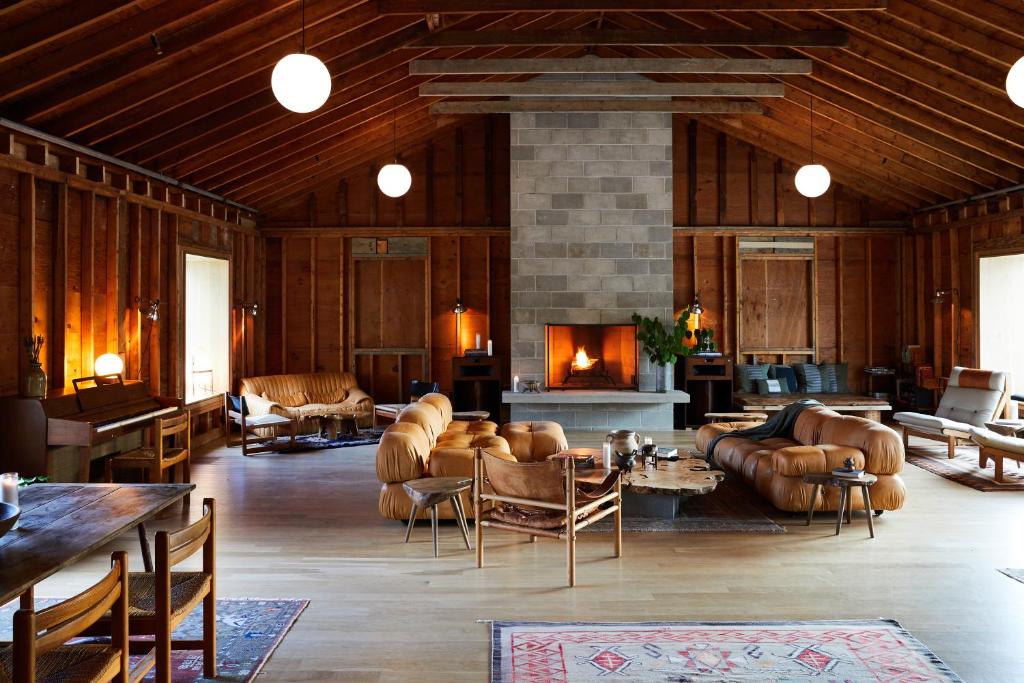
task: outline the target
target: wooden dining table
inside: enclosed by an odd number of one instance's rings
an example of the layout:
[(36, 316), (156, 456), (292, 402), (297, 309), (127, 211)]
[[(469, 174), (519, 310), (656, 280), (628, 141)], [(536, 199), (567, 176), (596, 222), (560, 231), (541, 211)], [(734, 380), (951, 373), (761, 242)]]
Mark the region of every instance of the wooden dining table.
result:
[(89, 555), (131, 529), (137, 528), (142, 545), (143, 556), (147, 571), (153, 571), (144, 524), (164, 509), (181, 500), (194, 489), (194, 484), (32, 484), (19, 492), (20, 517), (17, 529), (9, 530), (0, 540), (0, 606), (20, 596), (22, 607), (31, 607), (35, 584)]

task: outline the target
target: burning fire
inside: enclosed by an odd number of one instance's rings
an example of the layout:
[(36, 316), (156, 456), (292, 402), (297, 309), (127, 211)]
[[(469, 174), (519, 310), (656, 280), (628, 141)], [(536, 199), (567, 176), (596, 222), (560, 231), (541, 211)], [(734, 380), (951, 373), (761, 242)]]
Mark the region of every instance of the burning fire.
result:
[(586, 352), (585, 347), (581, 346), (577, 348), (572, 366), (573, 370), (586, 370), (591, 368), (598, 360), (597, 358), (589, 358)]

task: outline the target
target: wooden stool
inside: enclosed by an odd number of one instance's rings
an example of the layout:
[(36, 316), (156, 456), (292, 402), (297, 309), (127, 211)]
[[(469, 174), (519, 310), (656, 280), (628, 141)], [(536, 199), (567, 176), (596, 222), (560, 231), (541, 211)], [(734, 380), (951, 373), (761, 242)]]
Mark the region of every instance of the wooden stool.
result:
[(452, 413), (452, 419), (456, 421), (468, 421), (470, 422), (483, 421), (488, 419), (490, 415), (489, 411), (480, 410), (478, 411), (456, 411)]
[(872, 507), (869, 488), (877, 482), (877, 475), (866, 473), (860, 478), (856, 479), (836, 476), (829, 473), (811, 473), (803, 476), (803, 482), (814, 485), (808, 509), (807, 526), (811, 525), (815, 505), (822, 485), (840, 488), (840, 503), (838, 508), (835, 535), (839, 535), (845, 513), (848, 524), (852, 523), (852, 511), (853, 503), (849, 488), (859, 486), (862, 492), (868, 523), (870, 537), (874, 538)]
[(707, 423), (728, 422), (736, 421), (743, 422), (763, 422), (767, 420), (769, 416), (765, 413), (753, 412), (709, 412), (704, 416)]
[(447, 500), (452, 508), (464, 538), (467, 549), (471, 549), (468, 527), (461, 501), (460, 494), (472, 487), (472, 479), (457, 477), (430, 477), (404, 482), (403, 487), (413, 504), (404, 541), (408, 543), (419, 510), (430, 507), (434, 557), (438, 557), (438, 529), (437, 506)]

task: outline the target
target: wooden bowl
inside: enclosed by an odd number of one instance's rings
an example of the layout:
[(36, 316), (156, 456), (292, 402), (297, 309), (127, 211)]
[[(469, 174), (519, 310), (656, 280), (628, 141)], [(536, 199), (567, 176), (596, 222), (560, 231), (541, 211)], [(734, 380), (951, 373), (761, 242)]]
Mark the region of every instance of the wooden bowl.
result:
[(0, 502), (0, 538), (15, 525), (20, 515), (20, 508), (12, 504)]

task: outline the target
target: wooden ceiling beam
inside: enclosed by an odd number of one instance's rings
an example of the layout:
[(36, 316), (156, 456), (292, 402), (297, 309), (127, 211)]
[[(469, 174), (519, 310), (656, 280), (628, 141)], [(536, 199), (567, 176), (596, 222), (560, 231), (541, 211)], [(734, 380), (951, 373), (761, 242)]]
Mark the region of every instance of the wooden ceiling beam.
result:
[(432, 115), (490, 114), (520, 112), (651, 112), (697, 114), (764, 114), (764, 108), (759, 102), (694, 100), (690, 101), (617, 98), (610, 100), (535, 99), (511, 101), (475, 101), (469, 102), (447, 101), (436, 102), (429, 107)]
[[(116, 121), (90, 129), (97, 135), (108, 136), (105, 143), (118, 155), (130, 155), (138, 162), (148, 163), (156, 159), (162, 165), (177, 154), (178, 147), (195, 142), (209, 133), (231, 127), (234, 134), (242, 134), (259, 120), (287, 118), (295, 125), (309, 115), (295, 115), (282, 107), (270, 90), (266, 70), (260, 70), (220, 87), (197, 93), (196, 97), (178, 102), (162, 112), (157, 107), (159, 101), (135, 111), (133, 125), (116, 127)], [(406, 20), (393, 21), (389, 19), (367, 25), (366, 31), (357, 31), (358, 36), (347, 33), (333, 41), (331, 53), (338, 56), (324, 61), (333, 76), (332, 93), (324, 107), (342, 100), (345, 88), (344, 75), (357, 66), (368, 64), (427, 31), (422, 21), (406, 25)], [(216, 139), (225, 140), (223, 131)]]
[(527, 81), (503, 83), (475, 82), (433, 82), (420, 85), (420, 96), (460, 97), (529, 97), (533, 96), (554, 97), (593, 97), (597, 98), (636, 97), (781, 97), (785, 95), (785, 86), (779, 83), (665, 83), (638, 81), (568, 82), (564, 81)]
[[(91, 92), (82, 93), (71, 107), (58, 90), (51, 89), (45, 98), (34, 98), (18, 105), (24, 110), (20, 118), (36, 125), (44, 125), (65, 137), (75, 135), (91, 144), (99, 142), (97, 137), (83, 133), (91, 127), (137, 108), (142, 104), (155, 100), (170, 102), (205, 91), (213, 83), (229, 82), (260, 69), (267, 69), (283, 56), (299, 49), (299, 26), (297, 4), (289, 0), (289, 11), (282, 15), (262, 15), (246, 25), (244, 30), (230, 32), (231, 39), (222, 34), (218, 39), (204, 44), (202, 49), (187, 51), (182, 59), (168, 61), (152, 72), (125, 74), (125, 78), (104, 82), (102, 72), (95, 74), (100, 81)], [(310, 52), (315, 54), (318, 44), (377, 19), (371, 3), (364, 2), (347, 8), (333, 3), (318, 3), (306, 9), (306, 42)], [(76, 83), (70, 90), (81, 92)]]
[(35, 15), (17, 24), (9, 17), (5, 21), (4, 31), (0, 34), (0, 54), (9, 57), (15, 56), (31, 48), (51, 43), (75, 33), (105, 25), (118, 21), (137, 12), (137, 0), (73, 0), (44, 13)]
[[(888, 16), (906, 22), (930, 33), (938, 43), (960, 48), (972, 53), (982, 59), (993, 60), (1007, 69), (1022, 55), (1020, 49), (1006, 43), (990, 31), (980, 31), (975, 28), (953, 20), (937, 11), (941, 8), (932, 2), (917, 0), (892, 0)], [(970, 6), (989, 4), (982, 0)], [(1019, 19), (1014, 25), (1019, 26)]]
[(611, 29), (511, 31), (507, 30), (481, 31), (447, 30), (426, 36), (415, 43), (414, 47), (475, 47), (494, 46), (633, 45), (699, 45), (722, 46), (796, 46), (830, 48), (847, 47), (849, 39), (848, 32), (840, 30), (810, 31), (755, 31), (735, 29), (674, 31)]
[(627, 58), (617, 59), (584, 57), (567, 59), (418, 59), (410, 62), (410, 75), (495, 74), (637, 74), (670, 73), (703, 74), (810, 74), (813, 62), (809, 59), (699, 59), (689, 58), (635, 59)]
[(501, 12), (656, 11), (688, 12), (693, 11), (712, 11), (721, 12), (763, 10), (768, 11), (798, 11), (811, 10), (834, 11), (867, 10), (884, 10), (887, 6), (887, 0), (487, 0), (483, 3), (479, 0), (378, 0), (377, 4), (380, 14), (422, 14), (428, 12), (462, 13)]
[[(195, 139), (173, 151), (179, 157), (174, 166), (185, 175), (205, 176), (207, 166), (216, 174), (236, 164), (249, 166), (263, 153), (287, 153), (306, 144), (316, 145), (335, 134), (338, 117), (350, 113), (355, 100), (378, 91), (382, 99), (408, 88), (415, 88), (422, 80), (406, 81), (409, 61), (416, 55), (412, 52), (398, 50), (359, 65), (344, 75), (336, 86), (336, 92), (322, 109), (310, 115), (298, 116), (277, 108), (267, 110), (260, 117), (247, 120), (234, 133), (207, 135), (204, 128), (195, 132)], [(581, 23), (590, 20), (587, 16), (580, 18), (557, 15), (544, 16), (529, 14), (497, 19), (491, 14), (465, 21), (465, 25), (535, 25), (539, 22), (556, 22), (560, 25)], [(465, 54), (527, 54), (526, 48), (476, 49)], [(460, 51), (448, 49), (435, 52), (440, 56), (459, 55)], [(565, 47), (557, 54), (568, 54)]]
[(140, 49), (146, 49), (152, 57), (160, 57), (151, 43), (150, 34), (172, 34), (186, 25), (204, 21), (216, 13), (226, 9), (233, 11), (241, 9), (237, 0), (214, 2), (207, 0), (178, 0), (159, 4), (140, 12), (129, 21), (119, 22), (85, 35), (70, 36), (59, 45), (37, 44), (17, 55), (0, 53), (0, 91), (3, 101), (9, 101), (27, 92), (36, 91), (72, 72), (79, 73), (100, 61), (113, 59)]
[(932, 0), (923, 4), (937, 7), (941, 13), (969, 26), (977, 25), (979, 30), (989, 33), (993, 30), (999, 31), (1000, 39), (1007, 41), (1016, 41), (1019, 47), (1024, 47), (1024, 42), (1021, 38), (1020, 33), (1022, 18), (1020, 3), (1014, 2), (1014, 7), (1005, 7), (997, 2), (974, 2), (966, 3), (962, 0)]

